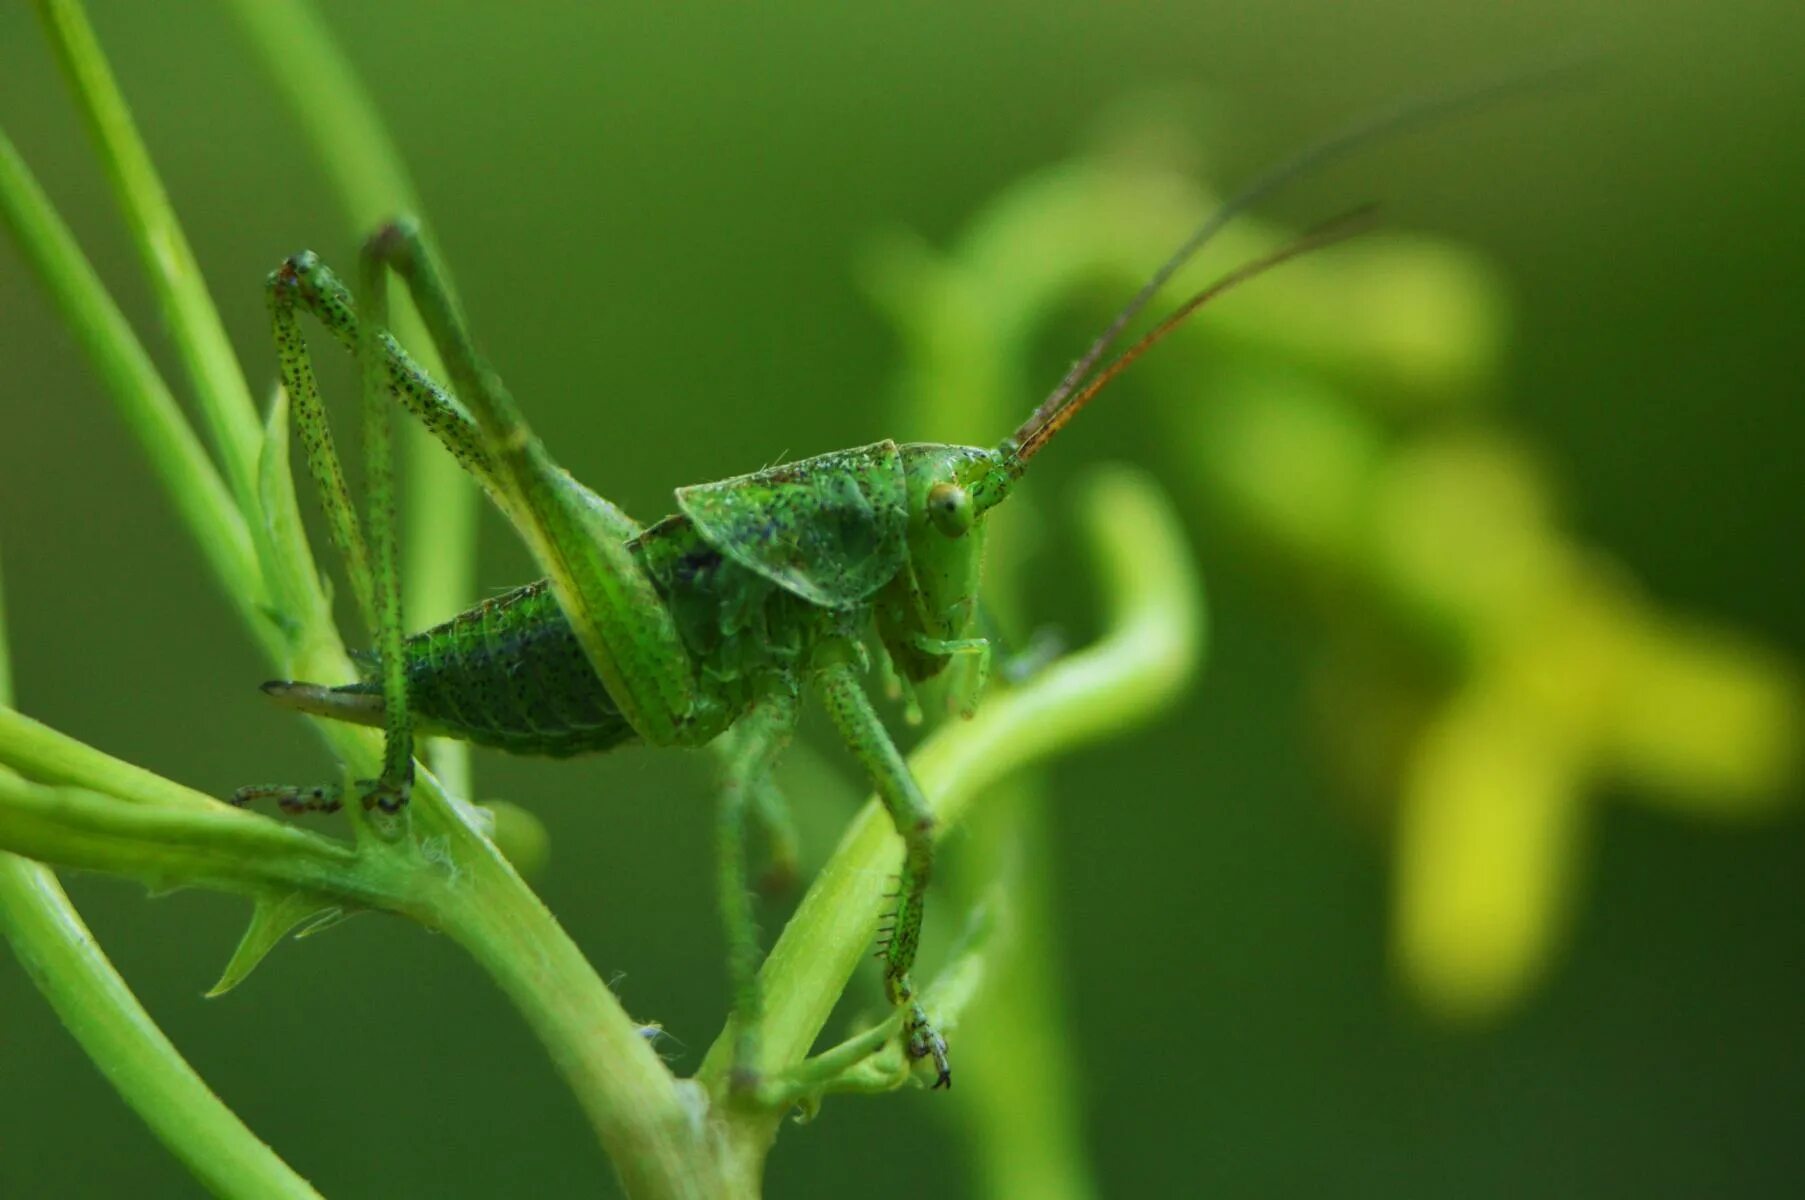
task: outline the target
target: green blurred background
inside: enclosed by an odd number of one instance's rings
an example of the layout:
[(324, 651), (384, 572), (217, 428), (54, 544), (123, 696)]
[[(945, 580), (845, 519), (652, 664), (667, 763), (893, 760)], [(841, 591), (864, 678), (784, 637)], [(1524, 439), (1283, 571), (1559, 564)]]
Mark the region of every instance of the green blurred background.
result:
[[(405, 151), (480, 338), (564, 464), (640, 517), (666, 512), (670, 487), (891, 434), (897, 340), (854, 276), (876, 233), (906, 227), (941, 246), (1009, 182), (1071, 154), (1123, 100), (1159, 87), (1202, 97), (1198, 160), (1230, 182), (1377, 102), (1578, 48), (1600, 54), (1587, 84), (1450, 124), (1360, 157), (1269, 206), (1295, 222), (1378, 197), (1392, 225), (1454, 237), (1492, 260), (1516, 305), (1501, 390), (1506, 419), (1540, 447), (1569, 523), (1636, 573), (1650, 596), (1805, 657), (1800, 575), (1805, 153), (1805, 9), (1786, 3), (1284, 3), (880, 5), (323, 4)], [(1791, 805), (1762, 821), (1715, 823), (1602, 795), (1588, 824), (1566, 944), (1544, 983), (1500, 1020), (1462, 1029), (1426, 1017), (1388, 967), (1388, 840), (1326, 767), (1309, 700), (1313, 634), (1258, 559), (1198, 519), (1215, 601), (1215, 653), (1192, 702), (1145, 734), (1075, 757), (1057, 773), (1052, 860), (1090, 1147), (1104, 1194), (1793, 1194), (1805, 1179), (1805, 924), (1798, 919), (1805, 822)], [(330, 1196), (591, 1194), (607, 1170), (582, 1119), (523, 1027), (453, 945), (376, 917), (279, 952), (231, 997), (203, 1002), (243, 916), (231, 900), (74, 878), (72, 893), (147, 1006), (224, 1097)], [(55, 726), (204, 790), (318, 776), (329, 767), (303, 726), (257, 702), (264, 667), (221, 604), (138, 453), (12, 248), (0, 244), (0, 526), (20, 706)], [(541, 891), (635, 1014), (663, 1022), (688, 1068), (717, 1031), (725, 992), (712, 893), (706, 762), (681, 755), (632, 752), (560, 765), (480, 756), (478, 792), (531, 806), (554, 836)], [(270, 374), (260, 279), (283, 254), (306, 245), (349, 263), (356, 243), (234, 27), (212, 3), (94, 3), (92, 13), (242, 353)], [(0, 967), (0, 1195), (180, 1195), (195, 1187), (113, 1095), (16, 969)], [(956, 1106), (913, 1093), (833, 1102), (813, 1127), (786, 1130), (771, 1160), (771, 1194), (965, 1195)], [(84, 132), (25, 6), (0, 9), (0, 116), (143, 331), (157, 325)], [(1126, 393), (1087, 418), (1044, 467), (1046, 499), (1086, 459), (1125, 456), (1183, 483), (1160, 426)], [(1061, 622), (1086, 627), (1085, 573), (1056, 544), (1031, 568)], [(489, 521), (481, 561), (485, 589), (531, 575), (526, 555)], [(1077, 347), (1049, 337), (1036, 378), (1052, 379)], [(1098, 317), (1085, 308), (1059, 329), (1080, 337)]]

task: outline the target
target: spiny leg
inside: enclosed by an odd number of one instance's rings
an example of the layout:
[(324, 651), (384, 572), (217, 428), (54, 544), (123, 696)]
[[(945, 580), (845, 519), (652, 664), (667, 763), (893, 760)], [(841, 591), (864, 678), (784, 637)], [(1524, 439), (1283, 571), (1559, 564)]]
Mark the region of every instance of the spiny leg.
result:
[[(349, 290), (311, 251), (289, 257), (269, 278), (267, 287), (284, 385), (299, 414), (314, 414), (314, 426), (323, 429), (324, 421), (311, 364), (297, 318), (297, 309), (310, 312), (344, 349), (355, 354), (359, 349), (362, 325)], [(391, 334), (379, 327), (375, 330), (382, 357), (388, 368), (387, 389), (392, 398), (418, 419), (493, 496), (496, 490), (494, 465), (482, 443), (480, 430), (458, 402), (401, 348)], [(310, 439), (307, 445), (310, 468), (318, 478), (322, 471), (315, 460), (316, 447)], [(342, 481), (334, 490), (322, 485), (322, 493), (344, 496)], [(321, 448), (329, 452), (333, 445), (328, 431)]]
[[(368, 551), (360, 521), (352, 504), (337, 448), (320, 396), (308, 349), (295, 314), (302, 271), (318, 265), (310, 251), (290, 258), (268, 278), (267, 293), (282, 385), (287, 394), (308, 467), (326, 513), (329, 535), (344, 564), (366, 629), (374, 631), (378, 622)], [(356, 326), (348, 302), (342, 308), (354, 337)]]
[(243, 807), (260, 800), (273, 800), (282, 811), (292, 814), (316, 812), (329, 813), (338, 811), (342, 805), (342, 789), (336, 785), (319, 785), (308, 787), (285, 785), (249, 785), (235, 790), (229, 800), (234, 806)]
[(787, 681), (773, 681), (755, 704), (722, 739), (723, 770), (720, 791), (717, 850), (719, 901), (728, 946), (729, 974), (734, 997), (736, 1035), (733, 1089), (748, 1094), (759, 1081), (758, 1053), (762, 1015), (762, 998), (757, 974), (760, 957), (756, 921), (748, 882), (746, 838), (748, 811), (758, 803), (757, 791), (763, 786), (776, 759), (790, 739), (796, 722), (797, 702), (794, 687)]
[(933, 1057), (937, 1072), (936, 1088), (950, 1085), (951, 1078), (945, 1041), (933, 1028), (916, 996), (911, 972), (919, 947), (923, 903), (933, 864), (934, 817), (895, 744), (871, 704), (851, 664), (841, 662), (822, 669), (817, 676), (827, 711), (849, 749), (867, 770), (905, 845), (895, 913), (884, 949), (886, 991), (893, 1004), (907, 1006), (906, 1049), (911, 1058)]
[[(489, 487), (493, 473), (470, 418), (404, 353), (384, 328), (387, 318), (386, 274), (370, 270), (367, 319), (360, 323), (348, 292), (310, 252), (288, 259), (269, 279), (268, 294), (282, 382), (290, 398), (311, 474), (321, 494), (333, 542), (342, 555), (360, 611), (378, 652), (384, 701), (385, 752), (380, 778), (362, 782), (364, 805), (394, 812), (406, 803), (413, 778), (412, 737), (407, 705), (394, 529), (392, 401), (398, 401), (417, 415)], [(311, 360), (297, 320), (298, 307), (314, 313), (336, 338), (356, 350), (360, 366), (369, 538), (351, 502), (339, 454), (320, 398)], [(341, 805), (338, 787), (252, 786), (233, 794), (236, 805), (271, 798), (287, 812), (334, 811)]]
[(498, 501), (549, 577), (589, 659), (633, 728), (650, 744), (681, 744), (696, 738), (691, 720), (697, 706), (694, 675), (671, 614), (625, 544), (634, 525), (616, 507), (576, 483), (553, 460), (537, 440), (504, 385), (477, 353), (450, 295), (432, 251), (412, 222), (397, 221), (376, 232), (364, 253), (373, 270), (387, 265), (403, 278), (465, 404), (475, 416), (496, 472)]

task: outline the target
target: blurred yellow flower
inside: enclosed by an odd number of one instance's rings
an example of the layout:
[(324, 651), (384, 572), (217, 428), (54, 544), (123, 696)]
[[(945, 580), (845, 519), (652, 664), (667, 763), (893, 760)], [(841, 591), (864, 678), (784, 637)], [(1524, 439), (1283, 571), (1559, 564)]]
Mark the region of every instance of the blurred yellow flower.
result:
[[(1607, 783), (1676, 810), (1751, 818), (1769, 811), (1798, 779), (1805, 703), (1791, 666), (1749, 639), (1660, 611), (1607, 556), (1581, 543), (1560, 521), (1555, 486), (1526, 445), (1480, 404), (1494, 390), (1508, 335), (1509, 305), (1497, 273), (1470, 251), (1436, 239), (1389, 234), (1297, 262), (1249, 286), (1183, 335), (1204, 355), (1170, 352), (1138, 384), (1177, 391), (1163, 409), (1183, 480), (1277, 564), (1314, 585), (1300, 590), (1328, 636), (1333, 724), (1355, 782), (1383, 787), (1396, 805), (1393, 956), (1404, 985), (1433, 1014), (1466, 1023), (1505, 1014), (1530, 991), (1558, 954), (1591, 822), (1590, 802)], [(1023, 396), (1034, 331), (1076, 296), (1132, 290), (1210, 204), (1208, 195), (1142, 153), (1103, 152), (1025, 179), (999, 196), (948, 256), (895, 237), (871, 261), (872, 289), (896, 318), (910, 349), (910, 409), (941, 431), (1004, 395)], [(1276, 246), (1284, 234), (1249, 218), (1229, 225), (1210, 252), (1208, 273)], [(1179, 145), (1184, 139), (1124, 129), (1118, 146)]]

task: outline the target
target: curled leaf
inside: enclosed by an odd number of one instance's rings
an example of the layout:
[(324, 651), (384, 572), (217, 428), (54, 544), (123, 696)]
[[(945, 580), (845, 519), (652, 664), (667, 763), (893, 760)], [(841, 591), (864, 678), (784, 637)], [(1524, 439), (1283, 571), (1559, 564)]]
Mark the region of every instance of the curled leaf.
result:
[(319, 897), (301, 892), (291, 892), (280, 896), (257, 898), (250, 923), (218, 981), (206, 994), (208, 998), (220, 997), (240, 984), (283, 937), (305, 923), (297, 936), (306, 936), (335, 924), (346, 916), (342, 907), (323, 902)]

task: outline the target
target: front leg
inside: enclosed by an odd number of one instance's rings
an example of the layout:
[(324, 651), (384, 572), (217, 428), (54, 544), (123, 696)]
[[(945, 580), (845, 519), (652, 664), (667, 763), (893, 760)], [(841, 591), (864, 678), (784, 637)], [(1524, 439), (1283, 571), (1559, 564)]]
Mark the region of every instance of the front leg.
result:
[(896, 907), (884, 950), (886, 991), (893, 1004), (907, 1007), (905, 1031), (907, 1053), (914, 1059), (932, 1056), (938, 1074), (934, 1087), (950, 1087), (951, 1076), (945, 1040), (934, 1030), (917, 998), (911, 972), (919, 947), (924, 896), (932, 871), (935, 825), (933, 814), (902, 757), (869, 700), (851, 664), (842, 662), (825, 667), (816, 674), (827, 711), (849, 749), (867, 770), (905, 845)]
[(916, 633), (910, 640), (917, 649), (927, 654), (958, 659), (968, 659), (974, 664), (970, 672), (955, 679), (947, 691), (947, 705), (968, 720), (975, 716), (977, 704), (988, 681), (992, 659), (992, 649), (988, 639), (982, 637), (942, 639)]

